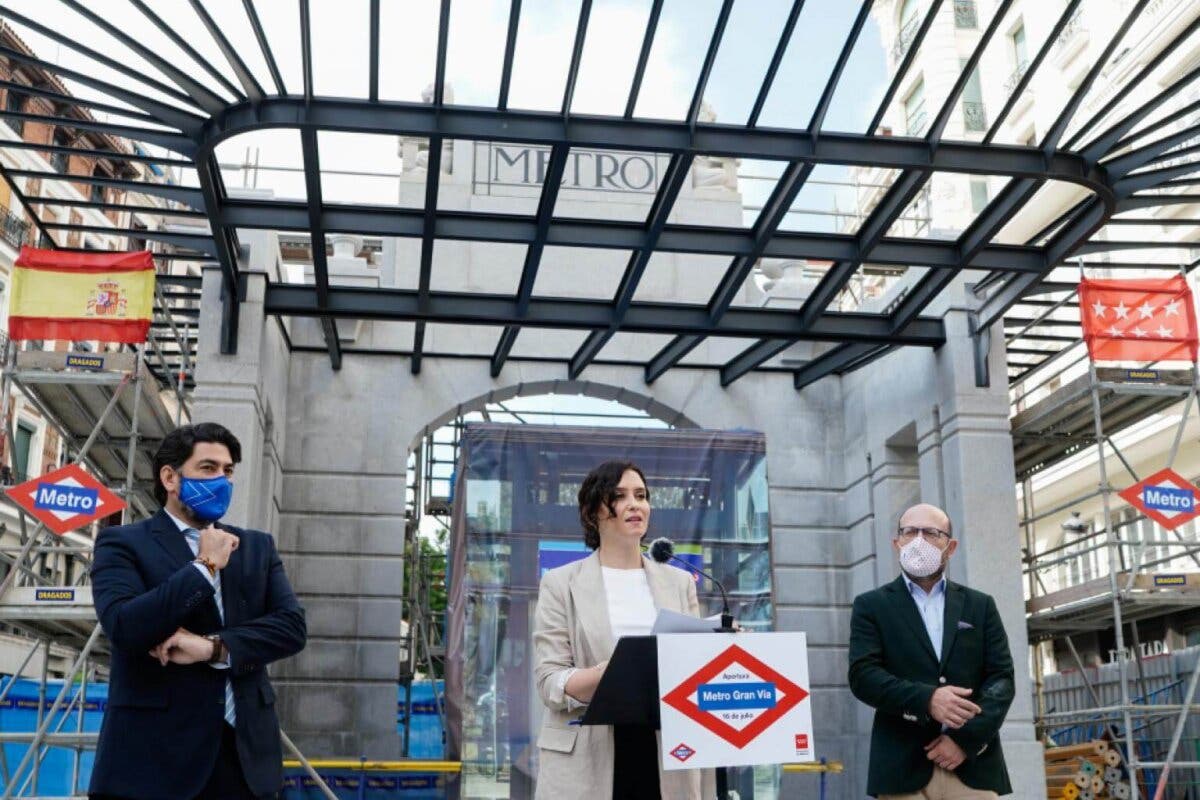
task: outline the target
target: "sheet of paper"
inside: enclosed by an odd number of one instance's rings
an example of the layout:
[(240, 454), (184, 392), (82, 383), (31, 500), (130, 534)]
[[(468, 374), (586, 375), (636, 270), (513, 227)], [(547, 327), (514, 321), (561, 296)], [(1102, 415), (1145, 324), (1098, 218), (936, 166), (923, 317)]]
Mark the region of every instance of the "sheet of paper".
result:
[(720, 614), (705, 618), (699, 618), (666, 609), (660, 609), (650, 633), (654, 635), (672, 633), (711, 633), (715, 628), (720, 627)]

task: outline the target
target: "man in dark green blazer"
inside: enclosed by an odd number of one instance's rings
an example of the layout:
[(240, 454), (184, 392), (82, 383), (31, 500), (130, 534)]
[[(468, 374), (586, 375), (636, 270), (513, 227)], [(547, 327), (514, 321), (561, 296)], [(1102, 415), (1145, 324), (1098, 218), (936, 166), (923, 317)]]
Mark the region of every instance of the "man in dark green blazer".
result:
[(1005, 631), (992, 597), (944, 579), (945, 569), (957, 546), (949, 517), (940, 509), (923, 503), (903, 513), (893, 543), (903, 572), (895, 581), (856, 597), (853, 605), (849, 651), (849, 685), (857, 698), (875, 709), (867, 790), (870, 795), (891, 800), (982, 800), (1012, 793), (998, 734), (1014, 695), (1014, 671)]

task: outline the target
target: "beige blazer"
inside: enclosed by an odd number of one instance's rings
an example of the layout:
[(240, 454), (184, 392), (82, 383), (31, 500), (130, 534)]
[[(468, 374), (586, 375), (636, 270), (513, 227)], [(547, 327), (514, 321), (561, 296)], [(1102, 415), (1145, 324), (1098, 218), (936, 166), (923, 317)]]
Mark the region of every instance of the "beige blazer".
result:
[[(613, 731), (610, 726), (585, 726), (568, 724), (582, 717), (584, 708), (569, 710), (567, 700), (555, 690), (556, 680), (565, 669), (593, 666), (610, 658), (614, 647), (599, 556), (595, 552), (589, 557), (546, 572), (540, 583), (533, 634), (536, 688), (546, 708), (538, 741), (539, 759), (536, 800), (608, 800), (612, 797)], [(655, 606), (698, 616), (699, 609), (694, 580), (685, 571), (642, 558)], [(662, 800), (700, 800), (702, 777), (705, 787), (714, 789), (703, 796), (716, 794), (711, 771), (692, 770), (663, 772), (659, 765)]]

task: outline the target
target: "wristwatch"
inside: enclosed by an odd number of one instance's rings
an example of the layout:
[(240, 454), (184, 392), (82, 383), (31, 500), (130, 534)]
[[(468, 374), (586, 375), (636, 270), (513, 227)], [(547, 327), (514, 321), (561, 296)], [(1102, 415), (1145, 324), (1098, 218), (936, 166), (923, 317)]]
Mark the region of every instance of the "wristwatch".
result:
[(212, 634), (205, 637), (211, 642), (213, 647), (212, 652), (208, 660), (209, 664), (223, 663), (226, 659), (227, 649), (219, 634)]

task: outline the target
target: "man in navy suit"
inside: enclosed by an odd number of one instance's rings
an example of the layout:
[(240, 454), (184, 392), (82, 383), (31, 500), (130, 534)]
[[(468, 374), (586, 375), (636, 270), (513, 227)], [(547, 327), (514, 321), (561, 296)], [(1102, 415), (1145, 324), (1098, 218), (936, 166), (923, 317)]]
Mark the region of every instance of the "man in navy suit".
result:
[(156, 495), (164, 510), (141, 522), (102, 530), (95, 547), (91, 581), (97, 614), (112, 647), (108, 708), (101, 728), (90, 789), (93, 800), (236, 800), (276, 796), (282, 785), (282, 753), (274, 692), (264, 667), (303, 649), (306, 638), (306, 622), (269, 533), (215, 524), (229, 508), (234, 467), (241, 459), (240, 444), (231, 432), (214, 422), (181, 427), (165, 437), (155, 457)]

